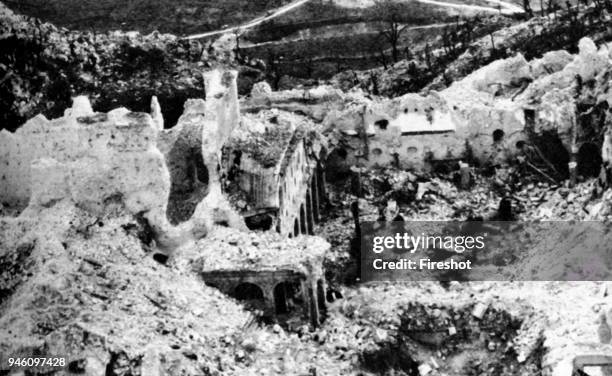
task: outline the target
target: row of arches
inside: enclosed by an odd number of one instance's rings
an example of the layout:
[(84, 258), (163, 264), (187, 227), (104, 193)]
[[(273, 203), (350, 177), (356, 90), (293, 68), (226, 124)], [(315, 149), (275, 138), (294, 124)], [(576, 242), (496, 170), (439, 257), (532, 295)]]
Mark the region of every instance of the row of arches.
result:
[[(271, 294), (267, 294), (260, 286), (255, 283), (249, 282), (243, 282), (239, 284), (234, 288), (233, 293), (234, 298), (243, 302), (251, 308), (267, 311), (271, 313), (271, 307), (276, 315), (290, 315), (303, 310), (309, 316), (316, 319), (316, 325), (326, 314), (326, 303), (325, 284), (322, 279), (318, 279), (315, 286), (310, 286), (306, 283), (301, 283), (301, 281), (283, 281), (275, 285)], [(268, 301), (268, 297), (272, 297), (273, 302)]]
[(325, 197), (324, 174), (322, 168), (317, 167), (313, 173), (308, 184), (308, 188), (304, 199), (295, 218), (293, 220), (293, 231), (288, 235), (291, 237), (302, 235), (314, 235), (314, 226), (321, 220), (321, 209), (323, 201), (323, 197)]

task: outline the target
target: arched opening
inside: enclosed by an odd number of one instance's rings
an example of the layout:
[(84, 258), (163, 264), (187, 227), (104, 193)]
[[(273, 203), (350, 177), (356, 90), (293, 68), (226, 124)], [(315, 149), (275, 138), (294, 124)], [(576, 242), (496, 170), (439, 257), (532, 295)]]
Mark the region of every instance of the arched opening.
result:
[(325, 287), (323, 282), (320, 278), (317, 282), (317, 303), (320, 314), (324, 317), (325, 317), (327, 312), (326, 303), (326, 296)]
[(274, 222), (274, 218), (272, 214), (268, 213), (261, 214), (250, 216), (245, 218), (245, 223), (250, 230), (258, 230), (267, 231), (271, 229)]
[(156, 253), (153, 255), (153, 259), (157, 262), (163, 265), (166, 265), (167, 262), (169, 257), (168, 255), (161, 253)]
[(258, 286), (254, 284), (245, 282), (238, 285), (234, 290), (234, 298), (245, 303), (248, 307), (263, 310), (265, 309), (264, 295), (262, 289)]
[(499, 129), (495, 129), (497, 130), (494, 130), (492, 135), (494, 143), (495, 142), (501, 142), (505, 134), (503, 130)]
[(296, 237), (300, 234), (300, 228), (298, 219), (296, 218), (294, 221), (294, 222), (293, 236), (297, 236)]
[(303, 301), (299, 283), (282, 282), (274, 287), (274, 297), (276, 314), (287, 314), (293, 312), (303, 305)]
[(306, 214), (304, 206), (304, 204), (300, 205), (300, 230), (302, 234), (307, 234)]
[(205, 281), (205, 285), (210, 287), (218, 289), (219, 287), (216, 283)]
[(319, 164), (316, 169), (318, 190), (319, 208), (323, 209), (324, 204), (326, 199), (325, 176), (323, 169)]
[(592, 143), (584, 143), (580, 148), (578, 152), (577, 159), (577, 166), (579, 175), (586, 177), (594, 177), (599, 176), (601, 169), (603, 161), (601, 156), (601, 152), (600, 148), (596, 145)]
[(319, 205), (318, 188), (316, 184), (316, 172), (315, 170), (312, 177), (310, 182), (311, 196), (313, 212), (314, 221), (315, 223), (319, 223), (320, 218)]
[(314, 234), (314, 223), (313, 218), (312, 207), (311, 194), (309, 189), (306, 194), (306, 206), (307, 226), (307, 230), (310, 235)]

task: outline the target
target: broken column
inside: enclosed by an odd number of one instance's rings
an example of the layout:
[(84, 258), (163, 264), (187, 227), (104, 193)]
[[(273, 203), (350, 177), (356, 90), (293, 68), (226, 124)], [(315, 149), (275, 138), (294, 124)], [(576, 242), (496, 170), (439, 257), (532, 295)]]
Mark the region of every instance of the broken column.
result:
[(204, 78), (206, 90), (206, 99), (204, 107), (204, 124), (202, 138), (202, 153), (206, 167), (208, 168), (211, 187), (218, 185), (220, 190), (218, 168), (220, 161), (222, 148), (229, 138), (234, 129), (236, 129), (240, 123), (240, 117), (237, 88), (237, 73), (234, 71), (227, 71), (215, 70), (204, 74)]
[(198, 100), (191, 101), (191, 106), (186, 105), (186, 113), (182, 116), (191, 115), (189, 121), (202, 123), (202, 145), (201, 149), (203, 161), (208, 173), (208, 195), (198, 204), (192, 217), (193, 230), (197, 232), (197, 228), (210, 228), (214, 223), (246, 230), (247, 228), (242, 217), (234, 210), (223, 193), (220, 178), (220, 170), (222, 149), (232, 133), (240, 124), (240, 117), (237, 88), (237, 73), (232, 71), (215, 70), (204, 74), (206, 90), (206, 101)]

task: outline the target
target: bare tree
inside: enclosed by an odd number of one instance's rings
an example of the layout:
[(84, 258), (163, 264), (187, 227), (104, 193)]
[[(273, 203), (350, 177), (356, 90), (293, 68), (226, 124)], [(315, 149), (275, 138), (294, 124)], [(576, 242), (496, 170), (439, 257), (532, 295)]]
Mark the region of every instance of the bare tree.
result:
[(530, 19), (531, 18), (534, 16), (533, 11), (531, 7), (530, 0), (523, 0), (523, 9)]
[(398, 45), (401, 34), (407, 29), (408, 25), (403, 25), (401, 22), (401, 15), (403, 11), (401, 4), (393, 0), (375, 0), (374, 10), (377, 18), (379, 20), (383, 23), (380, 33), (391, 46), (392, 52), (392, 58), (394, 62), (399, 61), (400, 53)]

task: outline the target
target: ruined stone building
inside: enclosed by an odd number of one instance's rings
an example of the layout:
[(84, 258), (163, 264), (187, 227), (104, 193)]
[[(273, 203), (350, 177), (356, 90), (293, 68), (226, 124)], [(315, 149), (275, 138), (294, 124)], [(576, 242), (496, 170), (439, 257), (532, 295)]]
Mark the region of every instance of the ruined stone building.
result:
[(315, 124), (305, 117), (282, 111), (263, 111), (255, 115), (248, 114), (243, 117), (243, 131), (236, 134), (227, 146), (228, 180), (228, 188), (234, 195), (243, 197), (241, 201), (242, 212), (248, 226), (253, 229), (273, 230), (291, 237), (303, 234), (313, 234), (314, 223), (319, 221), (321, 208), (325, 197), (325, 177), (323, 166), (326, 155), (326, 145)]
[(568, 169), (575, 168), (582, 176), (598, 176), (603, 163), (608, 163), (601, 154), (609, 154), (610, 137), (604, 134), (605, 124), (609, 121), (606, 102), (595, 88), (606, 87), (605, 78), (597, 75), (609, 68), (610, 47), (606, 46), (599, 48), (588, 37), (580, 41), (578, 54), (572, 55), (565, 51), (550, 51), (540, 58), (528, 61), (520, 54), (493, 62), (440, 91), (431, 91), (425, 94), (410, 93), (397, 98), (378, 98), (354, 91), (344, 93), (329, 86), (272, 93), (266, 85), (256, 85), (245, 106), (252, 109), (275, 108), (304, 114), (320, 123), (330, 145), (325, 168), (338, 172), (348, 171), (352, 165), (366, 168), (392, 166), (403, 169), (430, 170), (440, 164), (467, 161), (481, 166), (505, 164), (518, 156), (532, 157), (532, 166), (559, 178), (566, 176)]
[[(137, 113), (121, 108), (105, 113), (95, 113), (86, 97), (75, 98), (73, 107), (61, 118), (50, 121), (39, 115), (14, 132), (0, 131), (1, 196), (3, 208), (18, 214), (24, 211), (32, 212), (64, 200), (102, 216), (122, 208), (144, 221), (151, 230), (155, 242), (153, 258), (164, 264), (170, 257), (200, 265), (197, 271), (204, 281), (241, 300), (262, 300), (265, 315), (282, 314), (305, 318), (314, 325), (319, 325), (325, 306), (325, 283), (322, 270), (323, 256), (330, 246), (322, 239), (303, 235), (287, 244), (286, 234), (292, 236), (312, 234), (314, 221), (318, 220), (320, 203), (324, 194), (322, 163), (325, 153), (324, 143), (314, 124), (305, 118), (287, 113), (240, 116), (236, 85), (236, 73), (231, 71), (213, 71), (205, 73), (207, 98), (186, 101), (185, 111), (174, 128), (164, 130), (158, 102), (153, 98), (151, 114)], [(253, 216), (274, 215), (269, 226), (250, 226), (267, 232), (250, 233), (245, 223), (253, 225)], [(224, 149), (241, 153), (225, 165), (222, 156)], [(240, 192), (246, 200), (241, 208), (235, 199)], [(243, 243), (248, 241), (248, 254), (243, 253)]]

